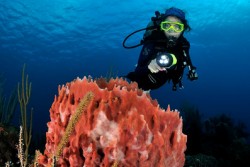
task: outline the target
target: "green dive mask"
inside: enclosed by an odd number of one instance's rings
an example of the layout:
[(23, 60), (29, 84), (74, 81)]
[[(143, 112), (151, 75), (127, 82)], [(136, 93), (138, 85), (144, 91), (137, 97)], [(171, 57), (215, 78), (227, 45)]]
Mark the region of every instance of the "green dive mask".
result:
[(179, 22), (164, 21), (162, 23), (161, 21), (160, 27), (161, 25), (161, 30), (167, 31), (172, 30), (175, 32), (179, 32), (178, 33), (183, 31), (184, 29), (184, 24), (183, 24)]

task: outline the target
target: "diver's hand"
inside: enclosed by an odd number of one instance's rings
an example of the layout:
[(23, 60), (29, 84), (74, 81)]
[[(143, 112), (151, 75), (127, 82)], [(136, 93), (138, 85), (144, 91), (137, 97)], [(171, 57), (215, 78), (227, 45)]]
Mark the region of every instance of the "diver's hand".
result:
[(148, 65), (148, 69), (153, 73), (158, 73), (160, 71), (166, 71), (166, 68), (163, 68), (158, 65), (156, 61), (156, 59), (152, 59), (154, 60), (151, 60), (150, 64)]
[(195, 69), (193, 69), (189, 71), (188, 75), (188, 79), (192, 81), (195, 80), (199, 79), (198, 78), (198, 75)]

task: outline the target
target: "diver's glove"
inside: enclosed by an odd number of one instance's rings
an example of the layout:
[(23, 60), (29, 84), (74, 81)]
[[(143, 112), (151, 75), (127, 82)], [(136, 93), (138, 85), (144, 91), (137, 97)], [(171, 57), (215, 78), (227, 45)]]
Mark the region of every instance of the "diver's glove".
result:
[(198, 79), (198, 75), (195, 69), (197, 68), (192, 68), (194, 69), (189, 70), (188, 77), (189, 80), (194, 81), (192, 80), (197, 80)]
[(166, 68), (161, 67), (157, 64), (156, 59), (152, 59), (154, 60), (151, 60), (150, 65), (149, 63), (148, 68), (151, 72), (152, 73), (158, 73), (160, 71), (166, 71)]

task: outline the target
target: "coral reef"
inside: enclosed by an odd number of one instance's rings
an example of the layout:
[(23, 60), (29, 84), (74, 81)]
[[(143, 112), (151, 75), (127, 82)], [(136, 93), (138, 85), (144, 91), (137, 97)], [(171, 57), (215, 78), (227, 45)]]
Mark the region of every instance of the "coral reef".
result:
[(204, 130), (203, 134), (204, 138), (202, 139), (203, 145), (201, 152), (208, 155), (213, 155), (217, 160), (220, 167), (226, 167), (245, 166), (249, 166), (250, 162), (250, 144), (246, 142), (249, 135), (247, 131), (246, 126), (241, 122), (235, 124), (232, 118), (224, 114), (223, 114), (210, 118), (204, 122)]
[(17, 107), (17, 93), (15, 88), (10, 94), (8, 99), (7, 99), (5, 94), (4, 87), (5, 80), (3, 74), (0, 74), (0, 166), (4, 166), (6, 161), (15, 161), (17, 160), (16, 155), (16, 148), (15, 146), (18, 142), (18, 131), (15, 127), (10, 124), (12, 124), (12, 120)]
[[(58, 88), (59, 94), (55, 98), (50, 110), (50, 117), (51, 121), (48, 124), (48, 131), (46, 134), (46, 144), (44, 154), (37, 153), (37, 166), (83, 166), (87, 167), (100, 166), (104, 167), (113, 166), (119, 166), (130, 167), (141, 166), (146, 167), (153, 166), (164, 167), (162, 166), (180, 167), (184, 166), (185, 157), (184, 152), (186, 148), (187, 137), (182, 132), (182, 120), (179, 116), (179, 112), (170, 110), (169, 106), (166, 111), (160, 108), (157, 101), (151, 99), (150, 96), (138, 88), (136, 83), (129, 83), (126, 81), (118, 78), (107, 81), (103, 78), (92, 80), (85, 77), (82, 79), (77, 79)], [(92, 95), (88, 98), (85, 97), (90, 93)], [(64, 143), (63, 146), (59, 143)], [(79, 112), (77, 116), (74, 115)]]
[(9, 126), (1, 125), (0, 126), (0, 166), (5, 166), (3, 165), (7, 162), (15, 162), (19, 159), (17, 159), (16, 150), (16, 146), (18, 142), (18, 129), (15, 128), (15, 127), (8, 125)]
[(180, 112), (183, 119), (183, 131), (188, 137), (187, 146), (186, 155), (192, 154), (196, 154), (200, 153), (202, 142), (202, 127), (201, 116), (199, 110), (194, 106), (186, 102), (180, 107)]
[(210, 156), (202, 154), (199, 154), (191, 156), (186, 156), (186, 160), (185, 165), (184, 167), (219, 167), (218, 164), (217, 160), (212, 156)]
[(206, 121), (202, 121), (200, 113), (198, 109), (194, 107), (189, 104), (184, 104), (180, 111), (183, 118), (183, 132), (188, 136), (186, 156), (185, 167), (196, 166), (217, 167), (215, 166), (224, 167), (249, 166), (250, 162), (250, 143), (246, 142), (249, 137), (249, 133), (244, 123), (240, 122), (237, 124), (234, 123), (233, 119), (228, 116), (224, 114), (208, 118)]
[[(24, 162), (19, 162), (24, 165), (22, 166), (27, 166), (28, 162), (29, 148), (32, 136), (32, 117), (33, 109), (31, 109), (29, 120), (28, 117), (27, 106), (29, 102), (31, 93), (31, 87), (32, 85), (30, 81), (29, 83), (28, 76), (27, 74), (25, 78), (25, 64), (24, 64), (22, 72), (22, 82), (20, 83), (18, 83), (18, 99), (20, 106), (21, 117), (22, 125), (22, 135), (23, 143), (24, 155), (20, 157), (22, 157), (24, 158), (19, 160)], [(22, 150), (19, 150), (19, 152), (22, 152)], [(29, 126), (27, 125), (29, 122)], [(18, 156), (20, 156), (19, 154)]]
[(5, 95), (4, 94), (4, 79), (3, 74), (0, 74), (0, 126), (1, 124), (6, 125), (10, 125), (11, 122), (15, 111), (16, 111), (17, 103), (17, 93), (15, 88), (11, 93), (8, 100), (7, 100)]

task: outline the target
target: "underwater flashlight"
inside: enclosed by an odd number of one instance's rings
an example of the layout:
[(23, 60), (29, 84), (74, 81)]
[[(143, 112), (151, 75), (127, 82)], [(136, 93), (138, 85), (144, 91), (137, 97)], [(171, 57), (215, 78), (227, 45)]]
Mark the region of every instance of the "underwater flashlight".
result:
[(165, 52), (158, 52), (157, 54), (156, 61), (159, 66), (165, 68), (170, 68), (174, 65), (177, 64), (177, 60), (174, 54), (169, 53)]

